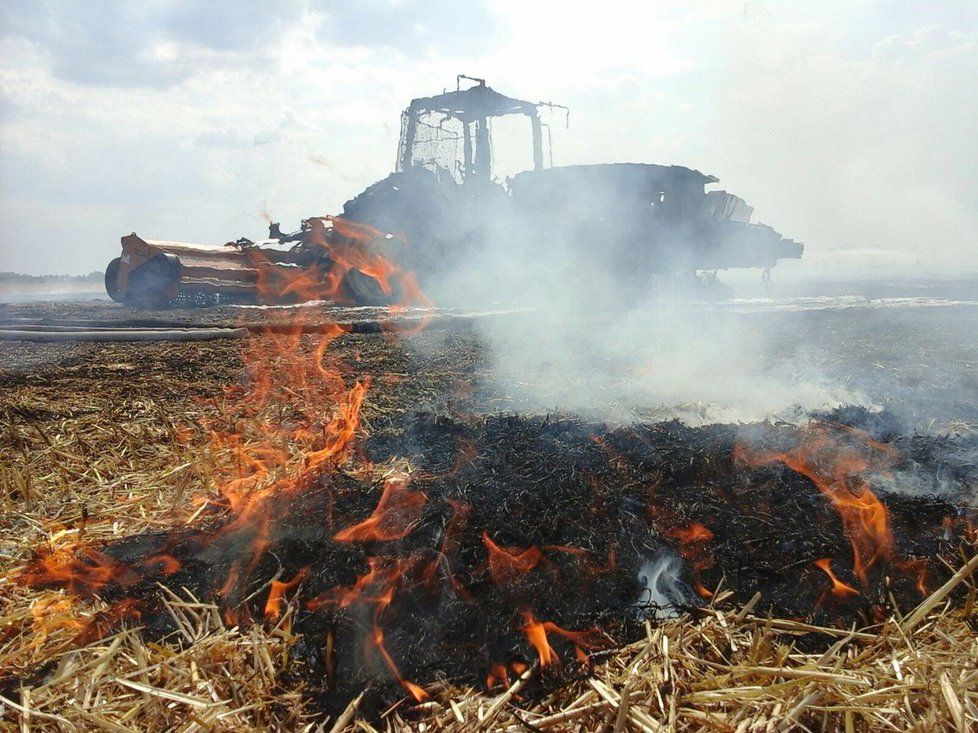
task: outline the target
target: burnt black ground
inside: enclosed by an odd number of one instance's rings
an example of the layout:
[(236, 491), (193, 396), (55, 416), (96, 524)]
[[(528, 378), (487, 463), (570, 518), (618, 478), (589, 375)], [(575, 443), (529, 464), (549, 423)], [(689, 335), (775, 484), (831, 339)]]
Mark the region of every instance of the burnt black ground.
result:
[[(899, 569), (899, 561), (921, 559), (933, 588), (949, 574), (938, 558), (952, 557), (964, 519), (955, 501), (978, 479), (975, 466), (951, 466), (942, 457), (978, 448), (977, 439), (895, 438), (891, 444), (914, 454), (913, 469), (919, 476), (958, 471), (957, 496), (945, 486), (942, 495), (883, 494), (898, 540), (894, 561), (878, 563), (864, 588), (851, 573), (851, 550), (835, 510), (810, 480), (780, 465), (749, 467), (734, 461), (734, 446), (745, 440), (761, 448), (789, 448), (799, 441), (794, 428), (773, 425), (688, 427), (676, 422), (613, 428), (570, 418), (501, 416), (459, 419), (419, 412), (410, 418), (399, 436), (374, 436), (363, 448), (376, 464), (408, 457), (419, 473), (409, 489), (427, 494), (423, 509), (408, 535), (391, 541), (337, 542), (336, 533), (369, 517), (381, 494), (380, 484), (365, 485), (336, 469), (325, 473), (296, 498), (276, 500), (266, 513), (274, 518), (268, 550), (230, 598), (218, 597), (218, 586), (249, 551), (257, 533), (251, 524), (229, 534), (218, 516), (208, 528), (132, 537), (102, 547), (103, 552), (128, 567), (139, 567), (140, 581), (98, 591), (109, 602), (137, 598), (147, 633), (163, 637), (174, 629), (158, 604), (157, 582), (217, 601), (242, 621), (261, 617), (271, 578), (291, 579), (305, 567), (310, 574), (297, 593), (295, 673), (307, 676), (325, 708), (334, 712), (367, 686), (371, 704), (386, 704), (403, 694), (369, 639), (375, 620), (384, 631), (386, 646), (405, 677), (422, 685), (443, 677), (478, 685), (493, 662), (532, 662), (536, 656), (522, 632), (524, 610), (573, 631), (596, 629), (594, 648), (628, 641), (642, 633), (637, 623), (651, 612), (638, 577), (641, 566), (668, 553), (687, 556), (680, 579), (690, 611), (702, 602), (692, 590), (697, 580), (708, 588), (731, 588), (735, 604), (762, 592), (758, 611), (836, 625), (869, 624), (896, 610), (907, 612), (921, 599), (913, 574)], [(490, 577), (484, 533), (500, 546), (542, 549), (542, 560), (530, 570), (498, 583)], [(369, 571), (371, 559), (380, 568), (402, 567), (395, 582), (368, 586), (345, 608), (334, 600)], [(839, 601), (828, 596), (829, 582), (812, 561), (829, 556), (843, 581), (861, 588), (860, 596)], [(182, 563), (179, 572), (166, 578), (143, 561), (164, 549)], [(713, 533), (709, 542), (686, 544), (675, 532), (696, 522)], [(880, 416), (849, 409), (826, 418), (845, 416), (851, 426), (879, 424)], [(377, 616), (372, 600), (391, 587), (394, 601)], [(552, 633), (552, 644), (565, 659), (573, 659), (572, 646)], [(855, 440), (839, 427), (839, 443)], [(310, 599), (334, 599), (311, 607)]]

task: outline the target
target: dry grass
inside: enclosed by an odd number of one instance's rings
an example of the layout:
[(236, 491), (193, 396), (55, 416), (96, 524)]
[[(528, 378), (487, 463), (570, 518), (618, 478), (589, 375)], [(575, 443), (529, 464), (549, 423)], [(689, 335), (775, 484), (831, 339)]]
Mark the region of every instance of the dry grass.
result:
[[(975, 605), (975, 549), (961, 557), (966, 570), (953, 579), (966, 600), (952, 605), (945, 588), (936, 591), (914, 614), (859, 631), (822, 630), (833, 641), (825, 652), (802, 653), (793, 641), (818, 630), (796, 621), (759, 618), (725, 603), (723, 592), (700, 613), (648, 628), (646, 638), (595, 661), (593, 674), (540, 696), (535, 667), (499, 696), (445, 682), (427, 686), (433, 701), (415, 707), (404, 702), (377, 718), (363, 719), (354, 701), (339, 721), (318, 718), (287, 658), (294, 639), (287, 614), (275, 627), (227, 628), (214, 606), (170, 593), (166, 603), (181, 633), (166, 645), (147, 641), (134, 626), (79, 646), (77, 640), (104, 609), (74, 601), (60, 592), (30, 590), (0, 580), (0, 678), (17, 682), (2, 689), (0, 728), (7, 730), (218, 731), (230, 730), (441, 731), (581, 731), (978, 730), (978, 610)], [(220, 345), (180, 347), (179, 358), (191, 365), (177, 374), (161, 365), (171, 346), (111, 347), (99, 350), (95, 362), (57, 368), (0, 386), (0, 507), (0, 574), (17, 569), (39, 545), (69, 546), (81, 539), (107, 539), (193, 520), (210, 489), (202, 430), (195, 427), (213, 412), (196, 397), (216, 393), (217, 379), (200, 377), (216, 358), (230, 358)]]

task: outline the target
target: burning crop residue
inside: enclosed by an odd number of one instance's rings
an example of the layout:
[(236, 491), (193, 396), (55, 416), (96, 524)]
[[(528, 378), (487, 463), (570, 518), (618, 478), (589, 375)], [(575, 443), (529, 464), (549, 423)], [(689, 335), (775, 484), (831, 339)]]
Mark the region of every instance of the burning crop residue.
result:
[[(248, 377), (219, 400), (206, 454), (215, 488), (192, 526), (41, 554), (18, 575), (22, 583), (109, 601), (109, 611), (78, 631), (80, 643), (107, 633), (128, 619), (158, 639), (175, 631), (158, 585), (216, 602), (227, 625), (280, 624), (298, 635), (290, 660), (322, 707), (335, 712), (366, 688), (375, 704), (403, 697), (420, 702), (432, 695), (431, 682), (445, 676), (497, 689), (537, 669), (547, 681), (587, 669), (596, 653), (630, 639), (643, 621), (665, 618), (705, 603), (722, 588), (743, 603), (759, 590), (764, 609), (826, 623), (872, 622), (896, 606), (906, 610), (948, 573), (938, 558), (951, 551), (967, 522), (950, 499), (903, 496), (876, 490), (899, 471), (905, 449), (920, 454), (920, 439), (887, 439), (826, 419), (801, 428), (773, 425), (690, 427), (674, 422), (614, 428), (569, 418), (416, 414), (404, 417), (396, 429), (370, 435), (360, 421), (372, 376), (347, 373), (328, 347), (345, 333), (338, 325), (305, 334), (302, 325), (282, 322), (251, 340), (245, 350)], [(376, 275), (411, 301), (412, 281), (388, 263), (374, 263)], [(940, 462), (937, 452), (915, 463), (919, 471), (933, 470)]]
[(889, 512), (873, 491), (865, 474), (888, 472), (900, 455), (893, 447), (873, 440), (864, 432), (844, 426), (833, 428), (827, 425), (814, 423), (803, 430), (798, 445), (785, 452), (756, 452), (738, 445), (736, 456), (741, 460), (752, 465), (763, 465), (777, 462), (808, 478), (828, 499), (839, 515), (846, 535), (852, 545), (853, 571), (863, 584), (868, 583), (868, 572), (881, 561), (891, 559), (894, 551), (894, 540), (890, 525)]

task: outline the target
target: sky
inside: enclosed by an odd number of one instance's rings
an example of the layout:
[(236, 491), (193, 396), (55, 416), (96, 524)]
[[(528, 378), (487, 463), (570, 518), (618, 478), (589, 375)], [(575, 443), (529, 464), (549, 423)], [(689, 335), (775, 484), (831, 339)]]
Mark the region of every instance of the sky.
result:
[(978, 4), (972, 0), (767, 0), (605, 1), (597, 5), (516, 0), (469, 2), (395, 0), (208, 0), (107, 1), (5, 0), (0, 5), (0, 271), (75, 275), (103, 268), (120, 250), (119, 237), (134, 231), (148, 238), (216, 243), (264, 236), (266, 216), (292, 231), (302, 218), (340, 212), (344, 202), (393, 170), (401, 111), (411, 99), (454, 88), (457, 73), (483, 77), (501, 93), (534, 101), (551, 100), (571, 107), (568, 128), (561, 113), (553, 116), (555, 165), (628, 161), (685, 165), (719, 177), (720, 186), (747, 199), (757, 219), (806, 244), (805, 259), (789, 266), (828, 275), (906, 273), (951, 275), (978, 272)]

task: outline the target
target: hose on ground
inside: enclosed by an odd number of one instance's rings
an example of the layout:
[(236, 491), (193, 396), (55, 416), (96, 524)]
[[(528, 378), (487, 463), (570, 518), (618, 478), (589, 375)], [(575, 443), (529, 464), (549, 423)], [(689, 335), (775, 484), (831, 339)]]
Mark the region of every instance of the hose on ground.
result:
[(193, 326), (183, 323), (161, 323), (133, 321), (117, 323), (82, 320), (60, 320), (48, 322), (25, 318), (0, 319), (0, 341), (62, 342), (79, 341), (102, 342), (137, 341), (191, 341), (242, 338), (252, 335), (301, 333), (305, 334), (330, 333), (338, 326), (348, 333), (369, 334), (393, 330), (411, 333), (420, 330), (446, 330), (471, 328), (475, 320), (518, 315), (527, 312), (524, 308), (476, 313), (399, 318), (389, 320), (362, 320), (339, 322), (306, 323), (296, 322), (246, 323), (240, 326), (199, 325)]
[(0, 341), (61, 342), (79, 341), (96, 342), (173, 341), (197, 341), (242, 338), (250, 333), (247, 328), (186, 328), (182, 329), (114, 328), (81, 330), (69, 329), (57, 330), (21, 328), (0, 329)]

